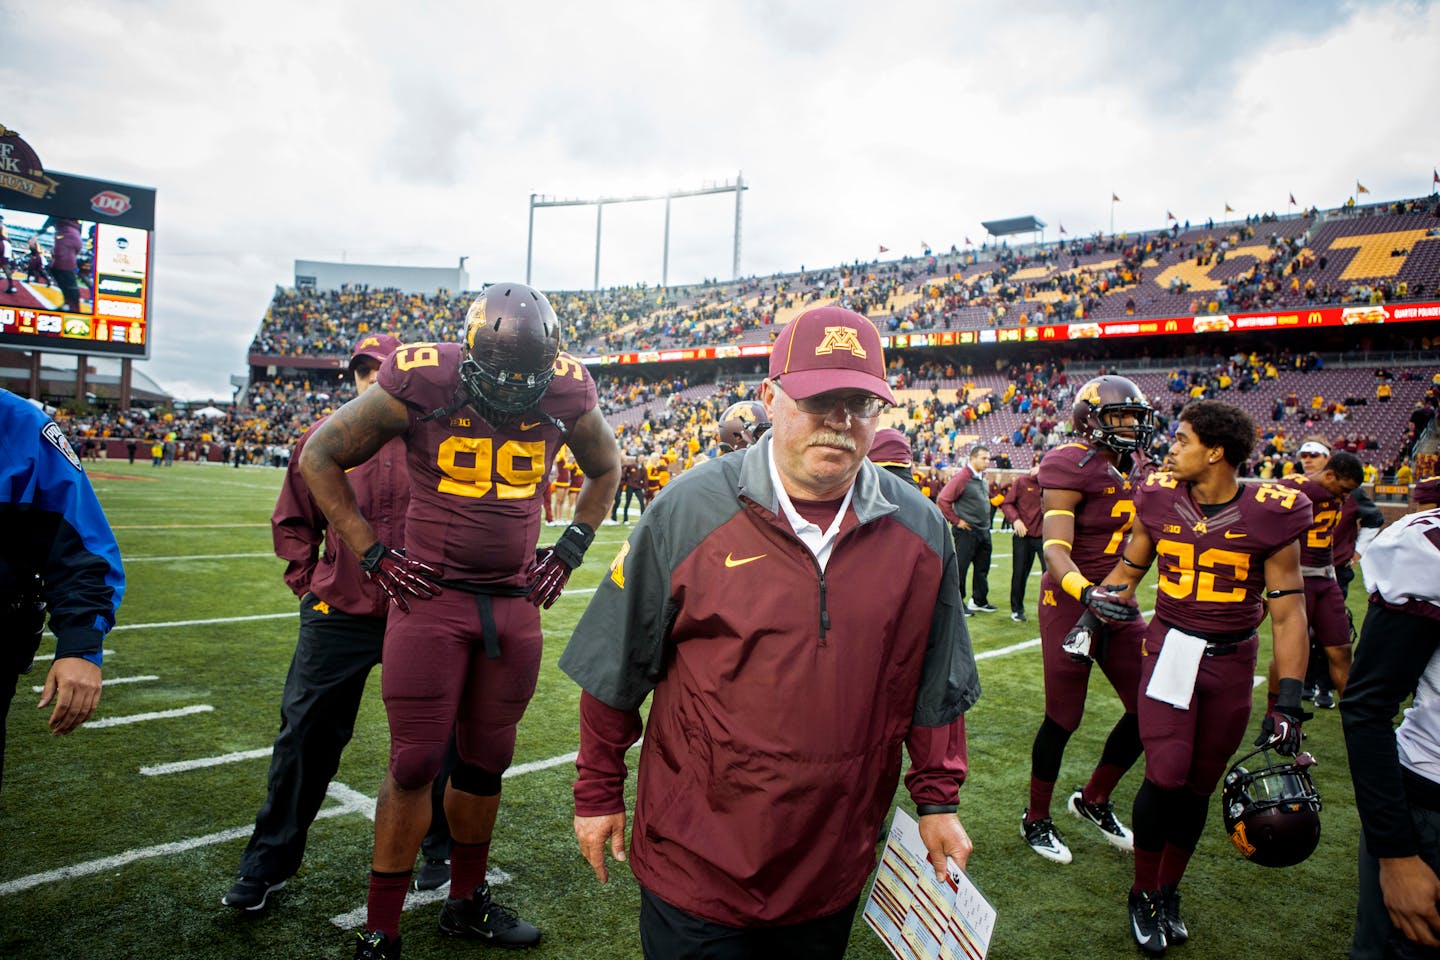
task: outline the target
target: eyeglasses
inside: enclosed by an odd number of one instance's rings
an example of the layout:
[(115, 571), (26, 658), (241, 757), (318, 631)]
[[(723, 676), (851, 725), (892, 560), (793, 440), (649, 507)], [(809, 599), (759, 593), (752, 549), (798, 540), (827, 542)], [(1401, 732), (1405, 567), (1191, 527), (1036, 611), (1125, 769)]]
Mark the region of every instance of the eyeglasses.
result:
[[(791, 398), (802, 412), (812, 415), (821, 416), (831, 413), (837, 405), (842, 405), (848, 414), (858, 419), (870, 419), (876, 417), (884, 407), (885, 402), (882, 398), (869, 394), (858, 394), (842, 396), (834, 392), (827, 392), (802, 399)], [(778, 387), (780, 381), (774, 381)]]

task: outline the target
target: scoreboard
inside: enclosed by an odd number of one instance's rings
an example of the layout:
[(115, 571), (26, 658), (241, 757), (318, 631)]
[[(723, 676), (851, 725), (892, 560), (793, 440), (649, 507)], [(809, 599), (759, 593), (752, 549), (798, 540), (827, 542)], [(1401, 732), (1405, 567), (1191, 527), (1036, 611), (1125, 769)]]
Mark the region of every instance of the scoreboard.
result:
[(53, 186), (41, 197), (10, 190), (0, 191), (0, 212), (4, 229), (3, 274), (0, 278), (0, 345), (29, 350), (140, 358), (150, 356), (150, 306), (155, 189), (45, 170), (45, 179)]

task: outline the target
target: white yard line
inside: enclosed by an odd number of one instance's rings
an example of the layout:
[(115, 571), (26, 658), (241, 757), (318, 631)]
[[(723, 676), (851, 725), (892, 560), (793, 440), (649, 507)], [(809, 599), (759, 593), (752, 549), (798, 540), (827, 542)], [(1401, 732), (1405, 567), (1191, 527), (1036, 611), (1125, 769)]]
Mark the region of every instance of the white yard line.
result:
[[(160, 678), (155, 675), (140, 675), (136, 676), (111, 678), (102, 680), (102, 687), (143, 682), (154, 681)], [(43, 686), (39, 685), (32, 685), (33, 692), (38, 693), (43, 692)]]
[[(248, 837), (253, 829), (253, 823), (239, 827), (178, 841), (125, 851), (118, 854), (0, 883), (0, 896), (16, 893), (48, 883), (102, 873), (145, 859), (174, 855), (198, 848)], [(325, 819), (365, 811), (344, 798), (353, 795), (360, 796), (342, 784), (332, 783), (327, 793), (342, 802), (337, 806), (323, 808), (317, 815), (317, 819)]]
[(139, 767), (138, 772), (143, 776), (159, 776), (222, 765), (271, 756), (273, 747), (238, 752), (186, 761), (178, 761), (162, 764)]
[(263, 614), (221, 618), (215, 618), (131, 624), (120, 624), (112, 628), (112, 632), (126, 630), (151, 629), (157, 629), (267, 620), (298, 617), (298, 610), (288, 612)]
[(201, 524), (148, 524), (112, 525), (111, 530), (140, 530), (195, 529), (216, 529), (239, 528), (270, 527), (269, 522), (258, 522), (254, 523), (223, 523)]
[(255, 552), (251, 553), (240, 553), (197, 555), (156, 556), (145, 556), (141, 557), (125, 556), (122, 561), (126, 564), (140, 562), (159, 562), (248, 558), (275, 557), (274, 552)]
[(198, 704), (176, 709), (124, 716), (110, 717), (95, 721), (91, 721), (81, 725), (85, 729), (99, 729), (150, 721), (160, 719), (167, 719), (202, 713), (213, 712), (215, 708), (207, 704)]
[[(45, 655), (38, 655), (33, 659), (36, 661), (50, 661), (54, 659), (54, 654), (47, 654)], [(107, 657), (115, 654), (115, 651), (111, 649), (102, 649), (102, 656)], [(48, 634), (47, 630), (47, 635), (53, 637), (53, 634)]]

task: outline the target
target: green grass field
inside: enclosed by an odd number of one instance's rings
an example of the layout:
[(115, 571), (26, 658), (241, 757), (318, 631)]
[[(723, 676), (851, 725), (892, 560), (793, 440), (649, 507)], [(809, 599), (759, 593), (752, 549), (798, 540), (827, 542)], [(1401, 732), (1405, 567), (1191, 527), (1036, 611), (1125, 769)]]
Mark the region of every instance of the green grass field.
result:
[[(294, 643), (296, 602), (281, 581), (282, 564), (271, 555), (268, 518), (281, 477), (277, 470), (180, 464), (170, 469), (89, 464), (125, 558), (129, 587), (104, 665), (107, 680), (154, 677), (106, 687), (96, 721), (205, 706), (187, 714), (49, 737), (29, 686), (42, 682), (46, 661), (24, 678), (10, 715), (4, 790), (0, 794), (0, 958), (127, 958), (350, 957), (352, 936), (330, 920), (364, 906), (372, 827), (360, 800), (330, 801), (311, 832), (304, 865), (263, 915), (242, 914), (220, 905), (265, 790), (265, 758), (146, 776), (140, 768), (268, 748), (277, 729), (279, 697)], [(1030, 746), (1043, 709), (1039, 648), (1031, 646), (981, 661), (982, 699), (968, 717), (971, 772), (960, 814), (975, 844), (970, 875), (998, 910), (992, 958), (1132, 957), (1125, 907), (1132, 862), (1062, 811), (1064, 793), (1085, 780), (1121, 707), (1096, 670), (1086, 721), (1070, 743), (1057, 792), (1057, 821), (1076, 856), (1071, 866), (1050, 865), (1030, 852), (1019, 838), (1018, 819), (1026, 803)], [(1322, 711), (1306, 728), (1324, 803), (1322, 847), (1305, 864), (1279, 872), (1245, 863), (1225, 837), (1216, 802), (1183, 889), (1192, 942), (1171, 954), (1191, 958), (1345, 956), (1353, 923), (1358, 826), (1337, 711)], [(578, 855), (571, 828), (573, 763), (564, 760), (508, 779), (491, 863), (511, 877), (495, 894), (546, 932), (534, 958), (638, 958), (637, 887), (624, 864), (602, 888)], [(545, 617), (547, 647), (539, 688), (519, 731), (516, 765), (562, 758), (577, 748), (577, 688), (554, 666), (572, 627), (628, 528), (605, 526), (565, 597)], [(336, 780), (367, 798), (374, 798), (387, 760), (387, 732), (376, 672)], [(1009, 556), (996, 556), (990, 597), (1003, 611), (970, 619), (976, 653), (1000, 650), (1037, 636), (1035, 621), (1013, 624), (1004, 611), (1009, 581)], [(439, 937), (437, 903), (407, 911), (402, 928), (406, 959), (480, 955), (484, 948)], [(880, 960), (890, 955), (857, 917), (848, 956)], [(1126, 775), (1114, 799), (1127, 824), (1139, 770)], [(1153, 607), (1153, 575), (1141, 591), (1142, 610)], [(1009, 554), (1010, 535), (996, 533), (996, 554)], [(1363, 615), (1362, 591), (1351, 589), (1351, 610)]]

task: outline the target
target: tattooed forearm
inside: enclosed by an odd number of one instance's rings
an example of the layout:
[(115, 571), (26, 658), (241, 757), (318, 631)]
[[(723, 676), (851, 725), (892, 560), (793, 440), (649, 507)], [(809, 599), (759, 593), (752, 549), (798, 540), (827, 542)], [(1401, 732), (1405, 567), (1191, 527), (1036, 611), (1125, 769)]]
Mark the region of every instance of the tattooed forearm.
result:
[(344, 471), (365, 462), (389, 440), (404, 433), (408, 426), (408, 414), (403, 404), (377, 386), (340, 408), (312, 434), (302, 453), (300, 468), (312, 495), (343, 542), (359, 557), (378, 539), (370, 525), (359, 511), (353, 492)]

